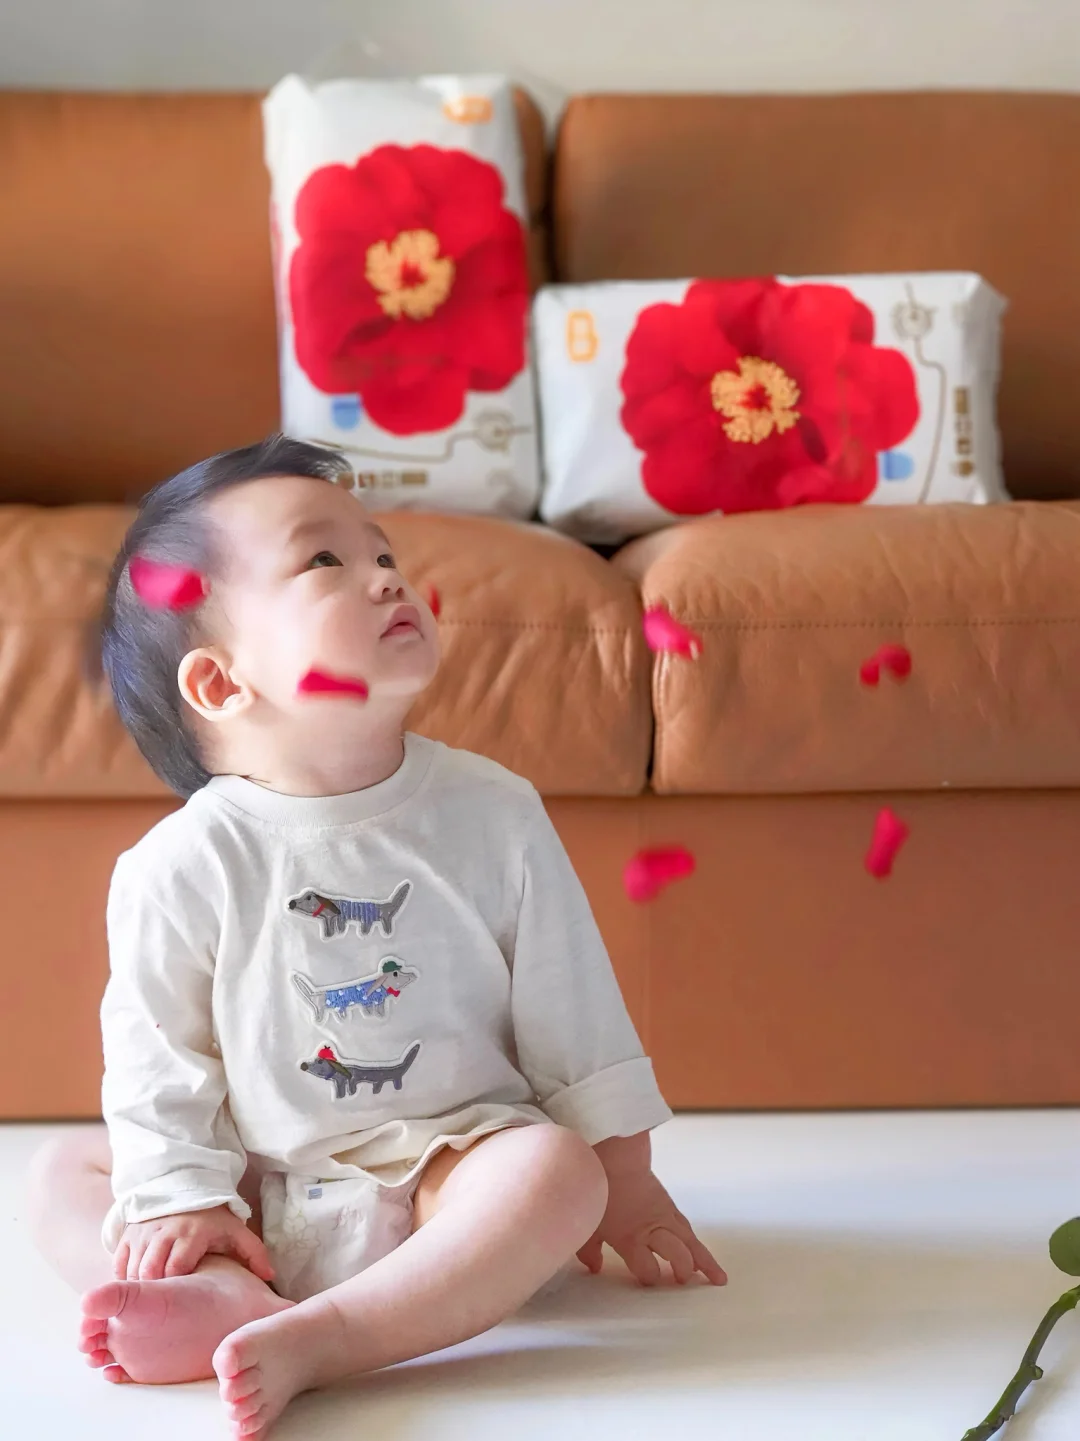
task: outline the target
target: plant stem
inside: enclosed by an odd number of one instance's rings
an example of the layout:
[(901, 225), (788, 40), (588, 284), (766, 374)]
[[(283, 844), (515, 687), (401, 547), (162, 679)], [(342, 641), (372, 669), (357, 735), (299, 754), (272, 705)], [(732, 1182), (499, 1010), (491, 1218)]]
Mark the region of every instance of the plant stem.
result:
[(965, 1433), (962, 1441), (987, 1441), (1013, 1417), (1022, 1396), (1029, 1386), (1043, 1376), (1043, 1370), (1037, 1363), (1041, 1351), (1057, 1321), (1080, 1303), (1080, 1285), (1064, 1293), (1050, 1308), (1042, 1320), (1025, 1353), (1018, 1369), (996, 1406), (983, 1422)]

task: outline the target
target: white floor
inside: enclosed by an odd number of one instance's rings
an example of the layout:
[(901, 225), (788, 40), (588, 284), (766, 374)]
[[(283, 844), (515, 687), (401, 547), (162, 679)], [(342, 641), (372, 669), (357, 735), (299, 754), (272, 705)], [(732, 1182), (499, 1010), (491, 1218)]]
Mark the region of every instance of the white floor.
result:
[[(618, 1268), (597, 1281), (584, 1275), (490, 1335), (450, 1351), (295, 1403), (275, 1430), (274, 1441), (473, 1441), (509, 1435), (515, 1441), (600, 1441), (694, 1437), (733, 1441), (954, 1441), (985, 1415), (1003, 1389), (1046, 1306), (1069, 1284), (1050, 1266), (1045, 1245), (1052, 1228), (1080, 1210), (1080, 1112), (1057, 1113), (680, 1118), (656, 1137), (657, 1171), (732, 1274), (728, 1289), (648, 1292), (632, 1287)], [(227, 1435), (211, 1383), (177, 1388), (112, 1387), (86, 1368), (73, 1349), (76, 1302), (32, 1252), (22, 1219), (22, 1177), (27, 1159), (46, 1127), (0, 1127), (0, 1240), (7, 1260), (0, 1323), (0, 1434), (39, 1441), (214, 1441)], [(1047, 1372), (1001, 1441), (1075, 1441), (1080, 1432), (1080, 1314), (1065, 1317), (1043, 1356)]]

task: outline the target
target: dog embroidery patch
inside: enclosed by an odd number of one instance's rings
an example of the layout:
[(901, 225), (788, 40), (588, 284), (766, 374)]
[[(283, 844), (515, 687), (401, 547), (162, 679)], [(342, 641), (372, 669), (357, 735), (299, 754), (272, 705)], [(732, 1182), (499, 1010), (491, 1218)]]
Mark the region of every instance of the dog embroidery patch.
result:
[(356, 1095), (359, 1087), (365, 1084), (371, 1085), (373, 1094), (378, 1096), (385, 1084), (392, 1084), (396, 1092), (401, 1090), (404, 1077), (415, 1061), (421, 1049), (421, 1043), (417, 1041), (395, 1062), (356, 1061), (338, 1057), (329, 1045), (321, 1047), (315, 1059), (299, 1063), (301, 1070), (320, 1079), (331, 1082), (334, 1088), (334, 1096), (337, 1100)]
[(290, 978), (295, 989), (311, 1009), (316, 1023), (321, 1023), (328, 1014), (339, 1020), (344, 1020), (353, 1008), (359, 1008), (363, 1016), (384, 1018), (392, 1001), (396, 1000), (404, 989), (418, 979), (418, 972), (394, 957), (386, 957), (381, 961), (378, 971), (357, 979), (333, 985), (318, 986), (302, 972), (292, 972)]
[(412, 888), (412, 882), (404, 879), (385, 900), (358, 899), (328, 895), (314, 889), (307, 890), (287, 902), (287, 910), (320, 921), (322, 938), (326, 940), (345, 934), (350, 924), (355, 925), (360, 935), (366, 937), (378, 925), (386, 939), (392, 936), (395, 919), (407, 900)]

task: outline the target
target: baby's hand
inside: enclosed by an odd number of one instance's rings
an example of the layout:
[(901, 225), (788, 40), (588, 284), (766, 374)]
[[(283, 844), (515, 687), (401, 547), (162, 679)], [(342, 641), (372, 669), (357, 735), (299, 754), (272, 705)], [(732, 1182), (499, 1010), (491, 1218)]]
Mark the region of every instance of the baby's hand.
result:
[(127, 1225), (114, 1254), (114, 1275), (119, 1279), (147, 1281), (191, 1274), (207, 1253), (231, 1255), (264, 1281), (271, 1281), (273, 1272), (264, 1243), (225, 1204), (210, 1209), (181, 1213)]
[(577, 1257), (595, 1274), (602, 1269), (602, 1247), (605, 1242), (621, 1256), (631, 1273), (643, 1286), (654, 1286), (662, 1280), (662, 1274), (656, 1256), (668, 1261), (677, 1284), (686, 1284), (698, 1271), (713, 1285), (726, 1285), (727, 1276), (710, 1252), (696, 1236), (689, 1222), (678, 1210), (663, 1186), (649, 1168), (645, 1167), (623, 1173), (609, 1174), (609, 1194), (607, 1207), (599, 1227)]

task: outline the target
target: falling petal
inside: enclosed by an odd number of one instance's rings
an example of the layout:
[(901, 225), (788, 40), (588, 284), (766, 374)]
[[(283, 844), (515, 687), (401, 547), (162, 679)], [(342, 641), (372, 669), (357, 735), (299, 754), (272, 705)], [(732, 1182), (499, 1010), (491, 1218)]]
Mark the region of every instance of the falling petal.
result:
[(893, 676), (898, 679), (906, 679), (912, 672), (912, 656), (905, 646), (898, 644), (891, 644), (882, 647), (879, 653), (882, 666), (890, 671)]
[(875, 686), (879, 684), (881, 670), (885, 669), (898, 680), (905, 680), (912, 672), (912, 656), (905, 646), (898, 644), (887, 644), (880, 647), (870, 658), (863, 662), (860, 668), (860, 680), (864, 685)]
[(640, 850), (628, 863), (623, 874), (624, 889), (631, 900), (637, 902), (645, 902), (653, 899), (664, 886), (694, 873), (696, 862), (692, 853), (680, 846)]
[(887, 806), (880, 810), (876, 819), (871, 843), (865, 858), (866, 869), (874, 878), (883, 879), (890, 875), (897, 855), (909, 835), (909, 827)]
[(643, 619), (644, 632), (648, 648), (654, 652), (670, 652), (696, 659), (702, 652), (703, 644), (699, 636), (673, 617), (664, 607), (657, 606), (646, 609)]

